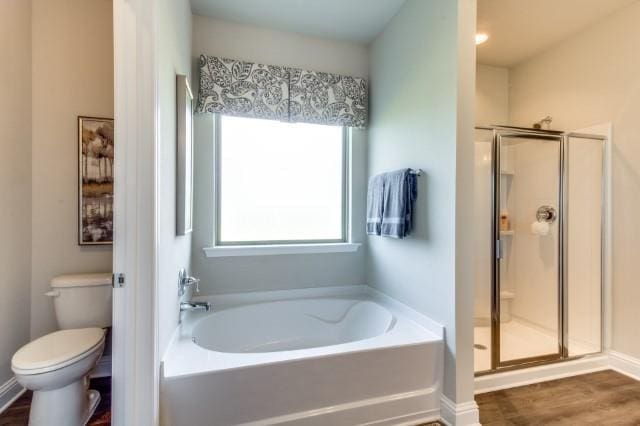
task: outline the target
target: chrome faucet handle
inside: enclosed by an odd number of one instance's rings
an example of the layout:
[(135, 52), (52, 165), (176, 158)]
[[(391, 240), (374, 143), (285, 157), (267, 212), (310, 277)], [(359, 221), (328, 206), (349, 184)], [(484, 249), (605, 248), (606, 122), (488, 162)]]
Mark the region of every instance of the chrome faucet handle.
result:
[(179, 271), (178, 290), (179, 297), (185, 294), (187, 288), (195, 285), (195, 291), (199, 293), (199, 285), (200, 279), (195, 277), (189, 276), (187, 274), (186, 269), (183, 268)]
[(200, 279), (195, 277), (189, 276), (187, 276), (184, 282), (184, 286), (189, 287), (195, 285), (195, 290), (198, 294), (199, 292), (199, 285)]

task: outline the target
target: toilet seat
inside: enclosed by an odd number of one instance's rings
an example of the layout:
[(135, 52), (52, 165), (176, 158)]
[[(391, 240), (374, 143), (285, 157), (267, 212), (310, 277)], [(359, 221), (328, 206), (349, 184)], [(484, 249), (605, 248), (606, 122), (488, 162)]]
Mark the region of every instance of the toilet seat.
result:
[(57, 331), (41, 337), (27, 344), (15, 353), (12, 359), (12, 368), (15, 374), (32, 375), (45, 373), (57, 370), (72, 364), (92, 353), (104, 343), (105, 333), (102, 328), (84, 328), (82, 329), (72, 329)]

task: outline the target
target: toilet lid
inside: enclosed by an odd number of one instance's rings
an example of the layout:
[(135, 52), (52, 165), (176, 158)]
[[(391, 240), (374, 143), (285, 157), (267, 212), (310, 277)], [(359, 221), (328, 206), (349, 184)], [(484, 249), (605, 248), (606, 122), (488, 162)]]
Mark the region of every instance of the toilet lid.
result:
[(73, 329), (57, 331), (39, 338), (27, 344), (17, 351), (12, 359), (12, 367), (14, 371), (23, 374), (38, 374), (58, 369), (70, 364), (83, 357), (90, 352), (104, 341), (104, 330), (100, 328), (86, 328), (82, 329)]

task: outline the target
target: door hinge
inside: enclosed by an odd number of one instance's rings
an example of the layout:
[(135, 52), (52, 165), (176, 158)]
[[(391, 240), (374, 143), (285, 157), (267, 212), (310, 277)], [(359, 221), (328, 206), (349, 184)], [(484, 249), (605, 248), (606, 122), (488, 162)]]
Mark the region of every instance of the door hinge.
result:
[(120, 288), (124, 287), (125, 283), (125, 277), (124, 273), (114, 273), (112, 276), (112, 286), (115, 288)]

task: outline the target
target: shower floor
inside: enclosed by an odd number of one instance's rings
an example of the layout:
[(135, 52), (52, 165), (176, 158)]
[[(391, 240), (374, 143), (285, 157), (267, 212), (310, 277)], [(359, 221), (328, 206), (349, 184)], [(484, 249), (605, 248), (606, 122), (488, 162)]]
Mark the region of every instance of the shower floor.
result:
[[(558, 353), (558, 335), (515, 318), (507, 323), (502, 324), (501, 331), (501, 359), (506, 361), (554, 353)], [(474, 369), (477, 372), (491, 369), (491, 328), (487, 326), (476, 326), (474, 330)], [(570, 355), (577, 355), (590, 354), (598, 351), (599, 349), (575, 342), (570, 342)], [(481, 350), (478, 345), (487, 348)]]

